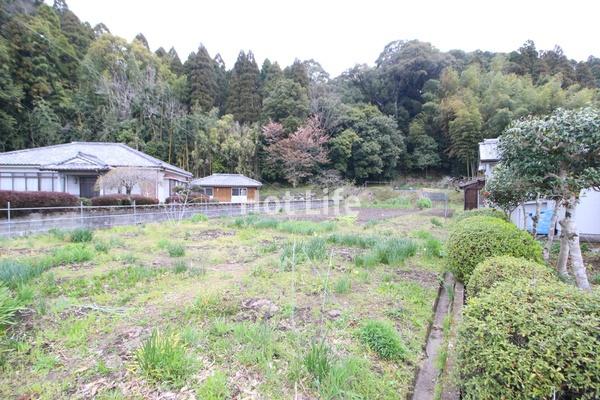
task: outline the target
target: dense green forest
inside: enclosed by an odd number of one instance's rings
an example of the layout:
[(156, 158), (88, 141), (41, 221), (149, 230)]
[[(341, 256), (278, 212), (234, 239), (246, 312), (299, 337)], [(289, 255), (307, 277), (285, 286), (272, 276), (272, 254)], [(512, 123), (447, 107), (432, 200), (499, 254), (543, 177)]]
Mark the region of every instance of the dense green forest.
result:
[(260, 66), (251, 51), (241, 51), (235, 64), (228, 69), (218, 53), (213, 55), (201, 45), (182, 62), (174, 48), (152, 51), (141, 33), (131, 43), (111, 33), (103, 23), (93, 27), (79, 19), (62, 0), (56, 0), (52, 7), (35, 0), (1, 0), (0, 19), (0, 152), (72, 141), (119, 141), (202, 176), (214, 172), (238, 172), (266, 180), (296, 183), (319, 180), (388, 180), (405, 173), (424, 174), (433, 171), (472, 176), (476, 167), (478, 142), (485, 138), (496, 137), (514, 120), (530, 114), (546, 114), (559, 107), (574, 108), (599, 101), (600, 58), (590, 56), (586, 62), (571, 61), (559, 47), (540, 52), (530, 40), (511, 53), (449, 51), (444, 53), (428, 43), (415, 40), (390, 42), (383, 50), (373, 66), (357, 65), (333, 78), (315, 60), (297, 61), (285, 68), (267, 58)]

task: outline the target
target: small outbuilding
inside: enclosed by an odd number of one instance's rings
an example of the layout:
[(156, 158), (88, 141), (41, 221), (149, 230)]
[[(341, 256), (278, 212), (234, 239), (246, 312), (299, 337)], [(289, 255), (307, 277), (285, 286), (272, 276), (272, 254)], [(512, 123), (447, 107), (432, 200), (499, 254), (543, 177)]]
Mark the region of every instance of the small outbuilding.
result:
[(482, 190), (485, 186), (485, 177), (478, 177), (468, 181), (460, 184), (459, 186), (464, 192), (464, 210), (468, 210), (475, 209), (479, 208), (483, 203)]
[(227, 202), (238, 203), (255, 202), (259, 202), (259, 190), (263, 183), (241, 174), (233, 174), (217, 173), (205, 177), (192, 180), (191, 185), (194, 190), (205, 194), (212, 200), (220, 202)]

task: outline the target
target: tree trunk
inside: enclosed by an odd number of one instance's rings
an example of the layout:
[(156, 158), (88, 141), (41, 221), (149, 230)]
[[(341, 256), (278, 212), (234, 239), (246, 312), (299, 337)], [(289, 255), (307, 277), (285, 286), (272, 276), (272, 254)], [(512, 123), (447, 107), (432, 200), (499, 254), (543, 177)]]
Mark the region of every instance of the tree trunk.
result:
[(558, 217), (558, 202), (555, 202), (554, 208), (549, 227), (547, 241), (544, 247), (543, 252), (544, 261), (548, 262), (555, 235), (555, 229)]
[(575, 225), (574, 216), (577, 200), (574, 195), (568, 201), (565, 212), (565, 225), (567, 229), (567, 233), (571, 263), (577, 286), (583, 290), (591, 290), (582, 256), (580, 245), (579, 236)]
[(567, 232), (567, 228), (564, 220), (560, 221), (561, 229), (561, 233), (560, 250), (557, 263), (557, 271), (560, 276), (564, 278), (568, 278), (569, 276), (567, 268), (567, 264), (569, 256), (569, 246)]
[(536, 197), (536, 204), (535, 213), (533, 217), (532, 218), (532, 236), (535, 238), (537, 235), (537, 230), (538, 224), (540, 217), (540, 210), (541, 206), (540, 203), (540, 197), (539, 192)]
[(527, 217), (525, 203), (521, 203), (521, 210), (523, 214), (522, 216), (523, 220), (523, 229), (526, 230), (527, 230)]

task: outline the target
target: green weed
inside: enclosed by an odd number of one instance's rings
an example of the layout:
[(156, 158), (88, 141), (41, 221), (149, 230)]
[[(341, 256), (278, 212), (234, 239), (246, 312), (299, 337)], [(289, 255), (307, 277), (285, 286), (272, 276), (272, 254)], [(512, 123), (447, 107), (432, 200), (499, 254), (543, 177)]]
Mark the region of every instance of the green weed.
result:
[(90, 229), (84, 228), (77, 228), (70, 233), (70, 241), (74, 243), (81, 243), (88, 242), (92, 241), (93, 237), (93, 233)]
[(221, 371), (217, 371), (216, 373), (210, 376), (204, 380), (198, 389), (197, 393), (200, 399), (205, 400), (224, 400), (230, 398), (230, 392), (227, 386), (227, 378), (225, 374)]
[(313, 342), (304, 358), (304, 364), (307, 370), (312, 376), (316, 382), (323, 382), (329, 374), (332, 367), (331, 352), (328, 346), (322, 341), (317, 342)]
[(137, 365), (144, 376), (156, 383), (166, 383), (175, 387), (179, 387), (183, 386), (188, 378), (195, 372), (196, 362), (188, 353), (188, 349), (180, 338), (176, 333), (163, 333), (155, 329), (150, 336), (135, 353), (134, 358)]
[(335, 233), (327, 237), (327, 241), (334, 244), (346, 246), (355, 247), (366, 248), (374, 246), (380, 239), (372, 236), (367, 236), (355, 234), (343, 234)]
[(334, 292), (338, 294), (345, 294), (349, 292), (351, 288), (351, 281), (349, 277), (350, 276), (344, 275), (338, 279), (334, 285)]
[(398, 333), (392, 325), (387, 322), (370, 320), (364, 323), (359, 332), (359, 337), (362, 343), (369, 347), (373, 351), (379, 355), (382, 359), (391, 360), (404, 360), (408, 354), (408, 350)]
[(185, 246), (179, 243), (170, 243), (167, 247), (167, 251), (170, 257), (183, 257), (185, 254)]
[(203, 222), (208, 220), (208, 218), (206, 215), (199, 213), (200, 214), (195, 214), (190, 218), (190, 222), (195, 223)]

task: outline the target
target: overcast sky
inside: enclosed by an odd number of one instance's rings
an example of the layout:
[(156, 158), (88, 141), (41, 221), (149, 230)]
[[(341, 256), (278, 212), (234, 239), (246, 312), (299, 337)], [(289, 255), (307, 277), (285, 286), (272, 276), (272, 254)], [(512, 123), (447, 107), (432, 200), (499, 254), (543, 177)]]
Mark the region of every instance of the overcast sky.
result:
[(591, 54), (600, 55), (600, 2), (596, 0), (543, 1), (533, 0), (441, 0), (437, 1), (415, 0), (410, 1), (394, 0), (337, 1), (327, 0), (215, 0), (209, 1), (174, 0), (66, 0), (69, 6), (81, 19), (94, 25), (100, 22), (105, 23), (112, 33), (130, 40), (138, 33), (144, 33), (152, 50), (162, 46), (167, 50), (174, 45), (182, 61), (202, 42), (213, 57), (218, 51), (231, 69), (240, 50), (252, 50), (259, 64), (267, 57), (285, 66), (293, 62), (294, 58), (317, 60), (333, 77), (357, 63), (372, 64), (386, 44), (396, 39), (428, 41), (441, 50), (460, 49), (471, 51), (477, 49), (506, 52), (516, 49), (527, 39), (534, 40), (538, 49), (550, 49), (559, 44), (569, 58), (584, 60)]

